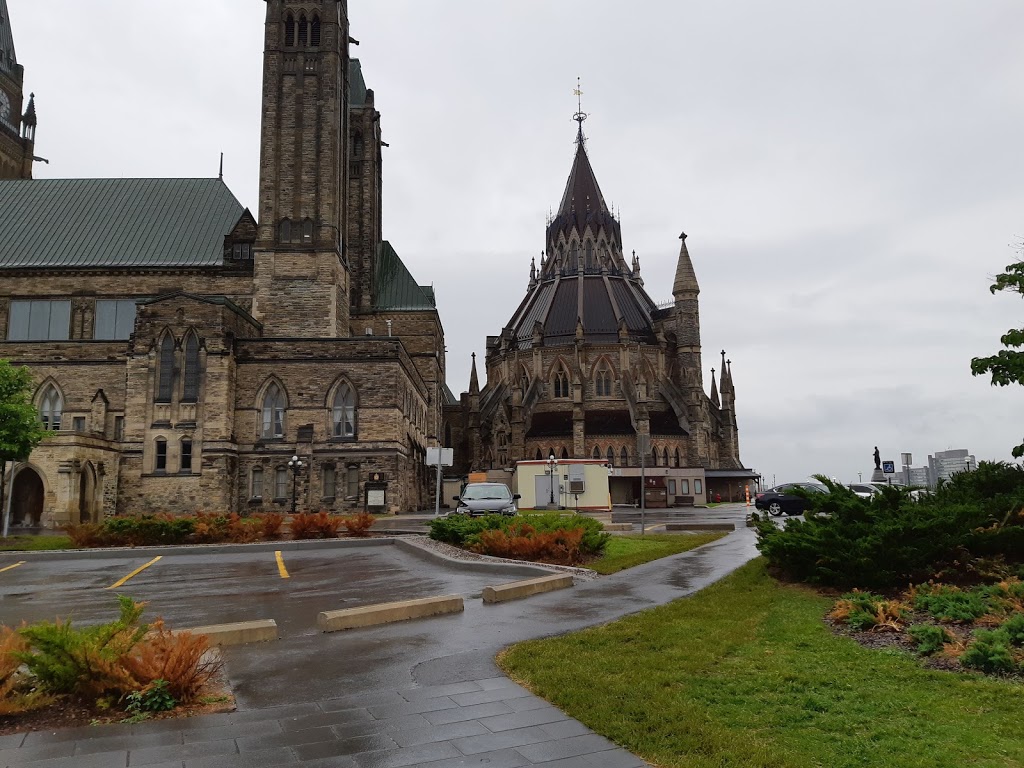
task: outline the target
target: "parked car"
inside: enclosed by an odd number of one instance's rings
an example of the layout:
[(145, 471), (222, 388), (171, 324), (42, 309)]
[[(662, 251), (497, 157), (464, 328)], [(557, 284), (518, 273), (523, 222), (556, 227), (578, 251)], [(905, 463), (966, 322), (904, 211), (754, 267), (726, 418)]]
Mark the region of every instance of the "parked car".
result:
[(797, 515), (803, 513), (809, 504), (806, 499), (793, 493), (794, 488), (799, 488), (816, 493), (828, 493), (827, 488), (821, 484), (808, 482), (782, 484), (756, 495), (755, 500), (755, 507), (759, 510), (767, 511), (771, 516), (790, 515)]
[(476, 516), (490, 514), (515, 515), (518, 511), (516, 501), (521, 498), (519, 494), (512, 494), (507, 485), (500, 483), (470, 483), (465, 486), (460, 495), (453, 497), (458, 503), (455, 513)]
[(854, 483), (847, 486), (853, 493), (862, 498), (870, 498), (879, 492), (878, 484), (868, 483)]

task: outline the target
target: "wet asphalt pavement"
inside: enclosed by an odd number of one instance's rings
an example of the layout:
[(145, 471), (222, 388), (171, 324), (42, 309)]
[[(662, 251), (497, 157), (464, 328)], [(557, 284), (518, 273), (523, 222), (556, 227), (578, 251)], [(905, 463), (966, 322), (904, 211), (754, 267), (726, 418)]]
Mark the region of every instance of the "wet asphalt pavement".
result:
[[(288, 584), (295, 607), (278, 642), (225, 649), (226, 668), (237, 699), (238, 712), (163, 722), (0, 737), (0, 766), (33, 765), (40, 768), (149, 765), (182, 768), (286, 765), (385, 768), (389, 766), (486, 766), (490, 768), (542, 765), (552, 768), (628, 768), (647, 765), (503, 677), (494, 663), (495, 654), (513, 642), (578, 630), (689, 595), (722, 577), (757, 555), (753, 531), (743, 526), (743, 506), (708, 509), (709, 519), (735, 521), (737, 531), (701, 549), (650, 563), (563, 590), (513, 602), (484, 605), (478, 596), (481, 586), (529, 578), (523, 573), (465, 571), (457, 565), (415, 559), (411, 574), (397, 546), (284, 554), (311, 574), (309, 591)], [(371, 586), (377, 594), (407, 595), (417, 581), (430, 585), (427, 594), (460, 593), (466, 598), (464, 613), (325, 635), (305, 626), (317, 595), (330, 583), (331, 597), (359, 599)], [(208, 599), (248, 609), (248, 618), (263, 618), (270, 601), (260, 590), (238, 592), (238, 582), (265, 577), (243, 571)], [(206, 564), (197, 560), (176, 577), (178, 586), (205, 590)], [(197, 624), (205, 608), (191, 607), (181, 609), (182, 625)], [(339, 586), (344, 560), (364, 579)], [(6, 583), (0, 579), (0, 605), (7, 613)], [(160, 610), (170, 619), (173, 600)], [(189, 607), (205, 601), (187, 600)]]

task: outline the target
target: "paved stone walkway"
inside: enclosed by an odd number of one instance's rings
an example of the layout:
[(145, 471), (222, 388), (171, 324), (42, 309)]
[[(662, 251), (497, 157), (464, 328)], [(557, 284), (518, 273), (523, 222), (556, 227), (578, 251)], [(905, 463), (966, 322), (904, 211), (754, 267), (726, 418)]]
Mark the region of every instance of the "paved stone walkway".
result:
[[(744, 527), (712, 545), (561, 591), (496, 606), (485, 606), (467, 598), (466, 613), (345, 633), (311, 634), (227, 651), (227, 669), (238, 698), (238, 712), (148, 723), (0, 736), (0, 766), (34, 766), (38, 768), (268, 768), (293, 765), (308, 768), (416, 768), (544, 766), (548, 768), (639, 768), (647, 764), (507, 679), (493, 666), (494, 653), (510, 643), (601, 623), (696, 592), (755, 556), (753, 532)], [(743, 507), (734, 512), (741, 527)]]

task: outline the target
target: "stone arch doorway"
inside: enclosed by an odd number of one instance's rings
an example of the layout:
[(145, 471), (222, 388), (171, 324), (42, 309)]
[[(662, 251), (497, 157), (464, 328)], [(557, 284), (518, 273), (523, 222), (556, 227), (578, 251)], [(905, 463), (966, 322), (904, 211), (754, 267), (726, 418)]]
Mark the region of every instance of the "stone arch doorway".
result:
[(95, 522), (96, 473), (91, 463), (86, 462), (80, 474), (79, 491), (79, 523), (85, 523)]
[(11, 508), (11, 525), (21, 527), (37, 527), (41, 525), (44, 503), (44, 485), (41, 477), (33, 468), (25, 466), (20, 468), (14, 478), (12, 491)]

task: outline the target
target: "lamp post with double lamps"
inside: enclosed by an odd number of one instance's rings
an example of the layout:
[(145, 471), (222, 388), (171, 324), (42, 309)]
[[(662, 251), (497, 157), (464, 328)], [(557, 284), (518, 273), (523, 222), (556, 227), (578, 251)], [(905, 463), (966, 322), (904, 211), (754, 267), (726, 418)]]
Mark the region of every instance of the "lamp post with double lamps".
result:
[(557, 461), (553, 453), (549, 455), (548, 461), (550, 481), (550, 501), (549, 506), (554, 509), (555, 503), (554, 492), (557, 467)]
[(288, 466), (292, 473), (293, 479), (291, 512), (294, 516), (296, 512), (297, 500), (297, 483), (305, 464), (297, 455), (293, 455), (288, 462)]

